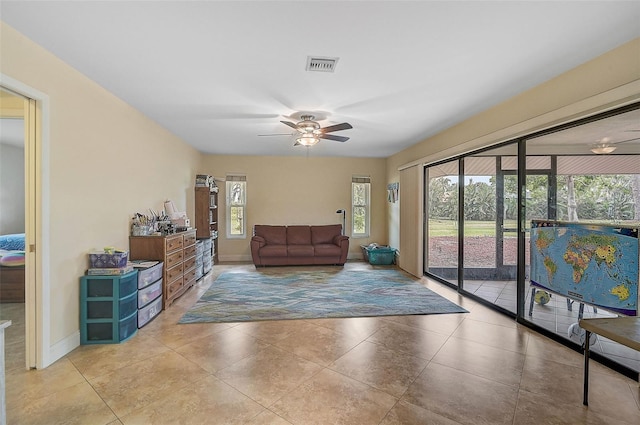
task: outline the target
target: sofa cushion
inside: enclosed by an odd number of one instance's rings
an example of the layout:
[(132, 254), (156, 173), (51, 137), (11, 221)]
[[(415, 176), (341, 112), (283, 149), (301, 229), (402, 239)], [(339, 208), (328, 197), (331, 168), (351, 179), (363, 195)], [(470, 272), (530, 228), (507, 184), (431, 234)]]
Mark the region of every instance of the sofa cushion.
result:
[(311, 245), (311, 237), (310, 226), (305, 226), (295, 225), (293, 226), (288, 226), (286, 231), (287, 243), (289, 245)]
[(287, 243), (286, 226), (257, 225), (254, 225), (254, 231), (255, 235), (263, 237), (268, 245), (272, 244), (275, 245), (286, 245)]
[(340, 257), (342, 250), (340, 246), (333, 244), (318, 244), (314, 246), (315, 256), (322, 257)]
[(269, 244), (259, 249), (259, 255), (262, 257), (287, 257), (287, 245), (279, 245)]
[(333, 243), (333, 239), (336, 235), (340, 235), (342, 226), (339, 224), (334, 225), (325, 225), (311, 226), (311, 237), (313, 245), (324, 244), (329, 244)]
[(287, 251), (288, 257), (314, 257), (314, 247), (310, 245), (297, 245), (291, 244), (287, 246)]

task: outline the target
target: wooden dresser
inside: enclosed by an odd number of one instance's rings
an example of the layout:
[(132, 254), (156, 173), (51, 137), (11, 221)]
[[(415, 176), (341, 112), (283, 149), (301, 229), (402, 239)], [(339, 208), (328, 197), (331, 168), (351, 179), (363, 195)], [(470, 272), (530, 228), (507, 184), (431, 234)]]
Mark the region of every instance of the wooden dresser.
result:
[(196, 245), (196, 230), (192, 230), (171, 235), (161, 236), (130, 236), (130, 260), (155, 260), (164, 262), (163, 283), (163, 309), (169, 307), (174, 301), (196, 283), (195, 261)]

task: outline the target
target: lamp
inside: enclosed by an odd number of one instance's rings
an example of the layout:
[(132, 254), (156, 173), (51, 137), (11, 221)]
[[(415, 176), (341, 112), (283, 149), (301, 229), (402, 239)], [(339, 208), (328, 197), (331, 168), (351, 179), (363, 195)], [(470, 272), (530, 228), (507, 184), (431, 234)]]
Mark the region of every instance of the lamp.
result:
[(598, 144), (600, 145), (596, 145), (590, 149), (592, 153), (599, 154), (607, 154), (611, 153), (616, 150), (617, 146), (611, 146), (607, 144)]
[(346, 220), (346, 210), (342, 209), (340, 209), (335, 212), (338, 214), (342, 214), (343, 221), (342, 224), (342, 229), (341, 234), (344, 235), (345, 235)]
[(305, 133), (300, 137), (296, 139), (296, 142), (304, 146), (310, 147), (318, 143), (320, 139), (315, 136), (314, 134), (310, 133)]

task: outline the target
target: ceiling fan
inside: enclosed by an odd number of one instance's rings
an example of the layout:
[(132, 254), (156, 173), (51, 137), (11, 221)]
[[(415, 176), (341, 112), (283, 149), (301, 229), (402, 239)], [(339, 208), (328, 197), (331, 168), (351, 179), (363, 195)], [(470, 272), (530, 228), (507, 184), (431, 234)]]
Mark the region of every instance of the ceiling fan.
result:
[[(590, 151), (596, 154), (607, 154), (611, 153), (617, 149), (616, 145), (633, 141), (640, 140), (640, 138), (635, 138), (621, 141), (617, 142), (611, 142), (611, 137), (604, 137), (591, 146)], [(626, 130), (629, 132), (635, 132), (640, 130)]]
[[(321, 127), (319, 123), (315, 121), (314, 122), (315, 116), (311, 115), (301, 115), (301, 121), (295, 123), (287, 121), (279, 121), (282, 123), (299, 132), (286, 135), (298, 135), (294, 146), (302, 145), (308, 147), (315, 145), (322, 139), (330, 140), (340, 142), (346, 142), (350, 138), (342, 136), (327, 134), (333, 132), (354, 128), (348, 123), (337, 124), (325, 127)], [(280, 135), (278, 134), (274, 134), (270, 135), (259, 135), (264, 136)]]

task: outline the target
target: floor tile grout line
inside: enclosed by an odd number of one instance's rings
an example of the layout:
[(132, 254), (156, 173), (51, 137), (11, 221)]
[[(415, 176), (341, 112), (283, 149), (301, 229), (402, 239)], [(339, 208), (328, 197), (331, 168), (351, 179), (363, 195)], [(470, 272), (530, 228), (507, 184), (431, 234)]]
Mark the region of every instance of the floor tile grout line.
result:
[[(104, 404), (111, 412), (116, 419), (121, 422), (120, 418), (109, 404), (93, 385), (86, 377), (77, 367), (73, 362), (69, 359), (70, 362), (73, 366), (81, 375), (87, 384), (91, 387), (92, 391), (97, 395)], [(110, 421), (110, 422), (105, 423), (105, 425), (109, 424), (114, 421)]]
[[(137, 408), (126, 413), (122, 416), (115, 415), (121, 423), (122, 422), (122, 418), (130, 415), (136, 413), (134, 412), (143, 411), (150, 408), (150, 406), (160, 403), (166, 399), (172, 397), (174, 394), (168, 394), (161, 399), (151, 402), (146, 405)], [(174, 392), (180, 391), (189, 387), (207, 378), (207, 376), (202, 376), (201, 378), (194, 380), (196, 381), (191, 381), (178, 389)], [(108, 407), (113, 411), (111, 406)], [(209, 376), (213, 376), (210, 373)], [(216, 379), (218, 378), (213, 377)]]

